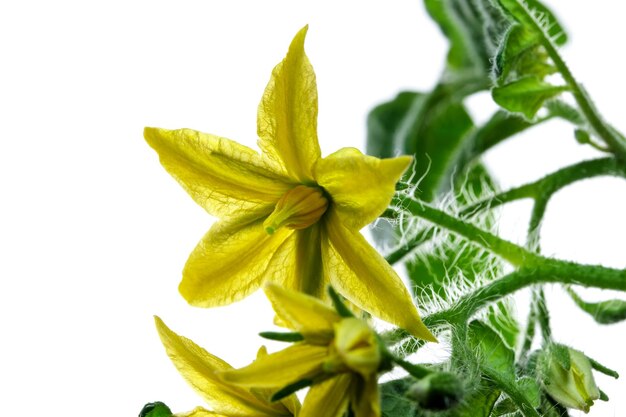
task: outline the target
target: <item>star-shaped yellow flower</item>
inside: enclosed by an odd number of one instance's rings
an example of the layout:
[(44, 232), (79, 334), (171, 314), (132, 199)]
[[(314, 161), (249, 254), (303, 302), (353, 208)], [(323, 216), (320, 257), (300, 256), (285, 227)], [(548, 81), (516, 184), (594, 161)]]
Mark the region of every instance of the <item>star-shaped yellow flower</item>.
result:
[(278, 316), (285, 325), (300, 334), (304, 340), (294, 344), (281, 351), (259, 358), (247, 367), (222, 373), (223, 378), (230, 383), (248, 388), (281, 390), (287, 387), (297, 387), (301, 385), (312, 385), (304, 401), (299, 417), (342, 417), (349, 407), (355, 417), (380, 417), (380, 402), (377, 380), (382, 361), (381, 347), (376, 335), (366, 322), (354, 317), (342, 317), (334, 310), (318, 299), (282, 288), (270, 283), (265, 290)]
[[(295, 395), (291, 395), (279, 401), (270, 402), (271, 391), (247, 389), (225, 382), (218, 374), (234, 369), (230, 365), (219, 358), (211, 354), (190, 340), (175, 333), (166, 326), (160, 318), (155, 317), (155, 322), (159, 335), (168, 355), (178, 370), (187, 381), (205, 400), (213, 408), (213, 412), (200, 407), (188, 412), (175, 414), (176, 417), (290, 417), (299, 415), (300, 403)], [(263, 347), (259, 353), (259, 359), (267, 355)]]
[(411, 162), (408, 156), (381, 160), (361, 153), (355, 148), (344, 148), (322, 159), (317, 137), (317, 91), (314, 71), (304, 52), (305, 26), (295, 37), (284, 60), (275, 67), (258, 109), (258, 130), (261, 153), (224, 138), (187, 129), (173, 130), (146, 128), (144, 134), (147, 141), (158, 153), (162, 164), (181, 184), (198, 204), (220, 219), (202, 239), (186, 263), (179, 289), (184, 298), (193, 305), (208, 307), (228, 304), (246, 297), (268, 280), (321, 298), (328, 283), (356, 306), (376, 316), (404, 328), (421, 339), (436, 340), (421, 321), (410, 294), (396, 273), (378, 252), (369, 245), (359, 230), (374, 220), (387, 208), (395, 190), (395, 184)]

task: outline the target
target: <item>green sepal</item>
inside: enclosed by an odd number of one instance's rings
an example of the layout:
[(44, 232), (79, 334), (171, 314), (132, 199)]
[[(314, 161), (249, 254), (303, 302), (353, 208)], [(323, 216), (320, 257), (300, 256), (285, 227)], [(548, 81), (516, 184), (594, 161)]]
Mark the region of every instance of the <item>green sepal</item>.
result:
[(144, 406), (139, 414), (139, 417), (169, 417), (173, 415), (173, 414), (168, 406), (162, 402), (158, 401), (156, 402), (148, 403)]
[(557, 96), (563, 92), (568, 90), (568, 86), (555, 86), (545, 82), (534, 76), (527, 76), (500, 87), (495, 87), (492, 91), (492, 97), (496, 103), (508, 111), (524, 115), (527, 119), (532, 120), (538, 111), (546, 101)]
[(600, 391), (599, 389), (600, 395), (599, 400), (604, 401), (609, 401), (609, 397), (608, 396), (605, 392), (600, 389)]
[(354, 315), (350, 309), (345, 305), (343, 301), (342, 296), (337, 293), (332, 286), (329, 285), (327, 289), (328, 293), (337, 312), (340, 316), (345, 318), (354, 317)]
[(270, 340), (286, 342), (298, 342), (304, 340), (304, 336), (298, 332), (260, 332), (259, 335), (264, 338)]
[(562, 368), (568, 371), (571, 369), (571, 360), (569, 347), (561, 344), (553, 343), (547, 348), (552, 358), (556, 360)]
[(616, 371), (609, 368), (593, 359), (588, 356), (587, 357), (587, 358), (590, 362), (592, 368), (597, 371), (613, 378), (618, 379), (620, 374)]
[(273, 402), (278, 401), (302, 389), (310, 386), (313, 384), (313, 380), (309, 379), (304, 379), (288, 385), (273, 394), (270, 400)]

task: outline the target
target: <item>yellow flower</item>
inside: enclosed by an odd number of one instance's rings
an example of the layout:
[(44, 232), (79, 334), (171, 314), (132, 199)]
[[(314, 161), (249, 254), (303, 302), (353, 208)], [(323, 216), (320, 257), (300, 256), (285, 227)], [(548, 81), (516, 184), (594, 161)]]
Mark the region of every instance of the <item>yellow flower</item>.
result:
[(381, 365), (381, 352), (377, 336), (365, 322), (353, 317), (343, 318), (318, 299), (270, 284), (266, 286), (266, 292), (278, 316), (285, 325), (304, 336), (304, 340), (294, 344), (281, 351), (259, 358), (247, 367), (222, 373), (223, 378), (230, 383), (249, 388), (277, 389), (312, 384), (300, 411), (299, 417), (341, 417), (350, 406), (355, 417), (380, 417), (380, 403), (377, 381), (377, 373)]
[[(159, 317), (154, 318), (159, 335), (168, 355), (178, 370), (187, 381), (205, 400), (212, 407), (213, 412), (200, 407), (189, 412), (176, 414), (175, 416), (182, 417), (288, 417), (297, 416), (300, 409), (300, 404), (295, 394), (273, 403), (269, 400), (271, 393), (266, 390), (250, 390), (224, 382), (218, 375), (218, 373), (234, 369), (229, 364), (212, 355), (189, 339), (178, 335), (169, 329)], [(259, 352), (259, 359), (268, 354), (263, 347)]]
[(173, 130), (146, 127), (144, 135), (148, 143), (156, 150), (165, 169), (176, 178), (198, 204), (220, 219), (201, 240), (186, 263), (179, 289), (184, 298), (193, 305), (209, 307), (228, 304), (248, 296), (268, 280), (317, 297), (323, 297), (328, 283), (357, 307), (405, 329), (422, 339), (435, 340), (421, 321), (410, 294), (396, 273), (378, 252), (370, 246), (359, 231), (387, 208), (395, 190), (395, 184), (411, 162), (408, 156), (383, 160), (365, 155), (353, 148), (344, 148), (322, 159), (317, 137), (317, 91), (314, 71), (304, 52), (305, 26), (295, 37), (284, 60), (275, 67), (258, 109), (258, 129), (260, 153), (227, 139), (187, 129)]

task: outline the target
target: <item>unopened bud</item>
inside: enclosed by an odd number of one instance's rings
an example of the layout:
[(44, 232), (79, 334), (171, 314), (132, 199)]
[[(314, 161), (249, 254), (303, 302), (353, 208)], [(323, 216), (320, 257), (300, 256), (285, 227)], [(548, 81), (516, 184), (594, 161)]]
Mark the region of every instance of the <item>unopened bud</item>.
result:
[(539, 357), (537, 364), (538, 370), (544, 390), (556, 401), (566, 407), (581, 410), (588, 413), (595, 400), (600, 399), (600, 392), (595, 382), (592, 372), (592, 365), (588, 358), (580, 351), (570, 348), (566, 348), (569, 355), (569, 369), (565, 366), (563, 360), (554, 352), (562, 352), (557, 354), (562, 356), (563, 346), (559, 345), (553, 345), (559, 349), (548, 347)]
[(417, 402), (421, 408), (436, 411), (449, 409), (457, 405), (462, 399), (464, 390), (463, 385), (457, 376), (451, 373), (443, 372), (439, 372), (430, 374), (421, 379), (410, 387), (406, 395)]
[(376, 373), (381, 363), (381, 355), (377, 337), (373, 330), (362, 320), (353, 317), (345, 318), (335, 324), (335, 334), (334, 347), (342, 363), (350, 369), (366, 377)]
[(144, 406), (139, 415), (139, 417), (170, 417), (173, 415), (169, 407), (162, 402), (152, 402), (154, 403), (149, 403)]

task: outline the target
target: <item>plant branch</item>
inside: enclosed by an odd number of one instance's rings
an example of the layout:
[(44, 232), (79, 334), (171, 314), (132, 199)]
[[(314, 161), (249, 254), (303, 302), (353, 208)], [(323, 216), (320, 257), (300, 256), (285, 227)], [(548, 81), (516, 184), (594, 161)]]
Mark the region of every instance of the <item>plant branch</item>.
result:
[[(575, 100), (588, 123), (613, 152), (618, 157), (622, 160), (626, 159), (626, 139), (615, 129), (604, 121), (602, 117), (597, 110), (585, 89), (575, 78), (567, 65), (558, 52), (557, 47), (548, 36), (542, 36), (542, 44), (565, 81), (569, 86)], [(535, 29), (540, 32), (543, 32), (542, 27), (533, 16), (532, 21), (535, 25)]]
[(620, 176), (626, 178), (626, 167), (613, 157), (607, 157), (584, 161), (560, 169), (536, 181), (509, 190), (489, 198), (480, 201), (461, 210), (460, 215), (467, 216), (475, 212), (485, 209), (490, 209), (517, 200), (527, 198), (540, 198), (549, 199), (553, 194), (571, 184), (578, 181), (599, 176)]
[(408, 198), (394, 202), (398, 205), (403, 207), (412, 214), (435, 224), (461, 236), (462, 237), (481, 246), (515, 266), (530, 266), (534, 264), (534, 260), (537, 256), (525, 249), (477, 227), (472, 224), (459, 219), (433, 207), (421, 201)]
[[(599, 176), (618, 176), (626, 178), (626, 166), (620, 164), (618, 160), (612, 157), (606, 157), (581, 162), (565, 167), (536, 181), (514, 188), (460, 209), (460, 217), (470, 217), (480, 211), (497, 207), (510, 202), (525, 198), (544, 199), (546, 204), (553, 194), (571, 184), (578, 181)], [(399, 261), (423, 243), (428, 241), (434, 236), (434, 228), (428, 228), (418, 232), (411, 240), (397, 247), (386, 255), (386, 260), (392, 265)], [(388, 210), (383, 216), (393, 218), (397, 216), (397, 210)]]

